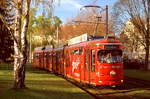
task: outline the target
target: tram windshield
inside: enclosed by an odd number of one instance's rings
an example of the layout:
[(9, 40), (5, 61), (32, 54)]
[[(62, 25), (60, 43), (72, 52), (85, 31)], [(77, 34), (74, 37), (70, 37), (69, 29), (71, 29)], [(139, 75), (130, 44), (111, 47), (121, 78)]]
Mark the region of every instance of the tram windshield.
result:
[(98, 59), (100, 63), (111, 63), (122, 62), (122, 51), (120, 50), (102, 50), (98, 51)]

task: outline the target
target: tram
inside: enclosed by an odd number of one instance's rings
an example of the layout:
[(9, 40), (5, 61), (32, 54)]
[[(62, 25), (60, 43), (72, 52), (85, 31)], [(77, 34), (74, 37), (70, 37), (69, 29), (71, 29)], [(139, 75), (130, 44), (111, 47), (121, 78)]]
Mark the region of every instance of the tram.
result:
[[(121, 85), (123, 82), (123, 69), (122, 50), (122, 45), (117, 39), (116, 41), (114, 37), (108, 37), (96, 39), (89, 40), (75, 44), (72, 44), (58, 48), (47, 50), (47, 53), (51, 53), (51, 57), (45, 57), (44, 54), (46, 53), (44, 49), (43, 51), (35, 50), (34, 53), (35, 58), (34, 60), (35, 66), (55, 73), (60, 74), (73, 79), (79, 82), (86, 83), (96, 86), (105, 85), (111, 85), (109, 86), (117, 85)], [(45, 65), (45, 61), (41, 58), (36, 57), (36, 55), (43, 56), (49, 61), (48, 64), (51, 64), (51, 70), (49, 66), (45, 66), (45, 67), (38, 62), (40, 62)], [(35, 62), (36, 62), (39, 64), (36, 64)]]

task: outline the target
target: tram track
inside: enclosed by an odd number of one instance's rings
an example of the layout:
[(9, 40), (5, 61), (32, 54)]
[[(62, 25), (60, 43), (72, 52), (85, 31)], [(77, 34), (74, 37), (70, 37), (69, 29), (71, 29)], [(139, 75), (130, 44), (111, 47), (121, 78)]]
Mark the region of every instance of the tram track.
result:
[[(128, 94), (128, 93), (139, 90), (143, 89), (148, 90), (150, 90), (150, 81), (138, 79), (134, 78), (126, 77), (125, 76), (124, 83), (121, 87), (122, 88), (114, 88), (106, 86), (102, 86), (98, 87), (86, 85), (87, 84), (82, 84), (76, 81), (69, 78), (65, 78), (67, 81), (73, 84), (83, 90), (87, 93), (91, 95), (91, 97), (92, 95), (94, 99), (103, 99), (102, 97), (114, 95), (119, 94), (123, 94), (125, 95), (130, 99), (134, 98)], [(109, 92), (105, 91), (107, 90), (111, 90)]]
[(131, 87), (134, 88), (132, 87), (137, 88), (150, 88), (150, 81), (146, 80), (143, 80), (135, 78), (128, 77), (126, 76), (124, 81), (126, 82), (124, 82), (127, 87), (129, 87), (128, 85), (131, 85), (129, 86)]
[(65, 78), (66, 80), (79, 88), (83, 90), (94, 98), (96, 99), (100, 99), (102, 98), (98, 97), (99, 96), (91, 92), (84, 87), (83, 86), (83, 85), (78, 82), (74, 80), (69, 78)]

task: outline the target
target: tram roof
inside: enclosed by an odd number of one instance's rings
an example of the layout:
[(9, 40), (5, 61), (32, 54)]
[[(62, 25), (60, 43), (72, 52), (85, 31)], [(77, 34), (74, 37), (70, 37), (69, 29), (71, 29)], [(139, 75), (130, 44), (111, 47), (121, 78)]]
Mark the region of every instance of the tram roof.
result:
[(96, 40), (91, 40), (79, 43), (67, 46), (70, 47), (81, 47), (89, 45), (122, 45), (118, 40), (114, 40), (114, 42), (109, 42), (108, 40), (104, 39), (94, 39)]
[(47, 51), (52, 50), (52, 48), (48, 46), (43, 46), (45, 47), (37, 47), (34, 49), (34, 53), (35, 52)]
[(43, 47), (36, 47), (34, 50), (34, 52), (40, 52), (41, 51)]

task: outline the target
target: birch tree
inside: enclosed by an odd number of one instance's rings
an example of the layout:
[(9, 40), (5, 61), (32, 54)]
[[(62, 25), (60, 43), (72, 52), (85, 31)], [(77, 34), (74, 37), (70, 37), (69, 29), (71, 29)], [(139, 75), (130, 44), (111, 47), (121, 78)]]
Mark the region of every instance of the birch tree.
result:
[[(10, 26), (9, 24), (12, 24), (9, 22), (7, 22), (7, 20), (4, 15), (0, 11), (0, 18), (6, 26), (10, 32), (12, 37), (14, 41), (14, 83), (13, 87), (16, 89), (26, 88), (25, 87), (25, 65), (27, 61), (27, 48), (28, 46), (26, 37), (27, 35), (28, 26), (29, 22), (29, 18), (30, 2), (32, 1), (28, 0), (1, 0), (0, 3), (1, 7), (2, 5), (3, 7), (6, 2), (6, 7), (9, 7), (14, 9), (14, 12), (10, 12), (15, 16), (15, 24)], [(53, 0), (47, 0), (49, 1), (53, 2)], [(12, 1), (11, 3), (9, 2)], [(38, 1), (40, 0), (36, 0)], [(14, 31), (11, 31), (12, 30)]]
[(138, 29), (139, 35), (141, 37), (138, 37), (143, 39), (139, 39), (139, 41), (143, 46), (145, 50), (145, 66), (142, 67), (146, 70), (148, 69), (149, 56), (150, 44), (150, 0), (118, 0), (118, 1), (114, 6), (113, 19), (114, 17), (114, 23), (117, 23), (113, 26), (115, 26), (115, 30), (123, 29), (121, 28), (126, 24), (123, 24), (127, 21), (125, 20), (131, 19), (132, 24), (133, 24), (136, 29), (137, 31)]
[(7, 20), (3, 14), (0, 14), (0, 17), (3, 22), (10, 32), (14, 42), (14, 83), (13, 87), (16, 89), (25, 88), (25, 66), (27, 59), (27, 44), (26, 35), (28, 27), (29, 17), (30, 0), (2, 0), (0, 3), (3, 7), (5, 5), (6, 7), (14, 9), (15, 12), (11, 12), (15, 17), (15, 21), (13, 25), (8, 25), (11, 23), (7, 21)]
[(30, 0), (14, 0), (16, 7), (16, 11), (15, 24), (14, 41), (14, 88), (25, 88), (25, 66), (27, 59), (27, 41), (26, 36), (28, 28), (29, 16)]
[[(16, 18), (15, 23), (16, 23), (14, 35), (14, 52), (15, 50), (14, 55), (14, 88), (23, 88), (27, 87), (25, 85), (25, 65), (27, 61), (27, 39), (26, 39), (28, 27), (29, 21), (29, 16), (30, 4), (30, 0), (14, 0), (14, 1), (16, 5)], [(47, 0), (49, 1), (53, 2), (53, 0)]]

